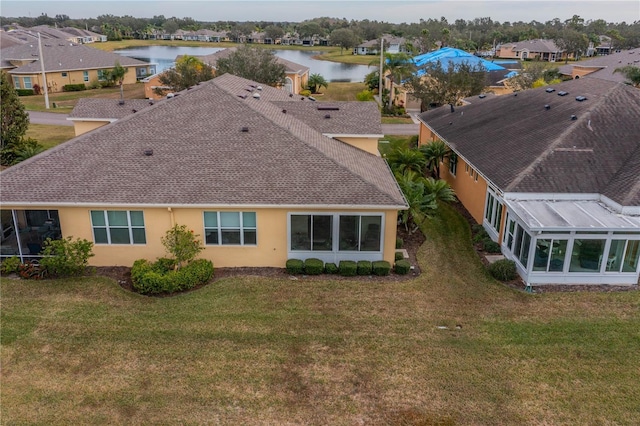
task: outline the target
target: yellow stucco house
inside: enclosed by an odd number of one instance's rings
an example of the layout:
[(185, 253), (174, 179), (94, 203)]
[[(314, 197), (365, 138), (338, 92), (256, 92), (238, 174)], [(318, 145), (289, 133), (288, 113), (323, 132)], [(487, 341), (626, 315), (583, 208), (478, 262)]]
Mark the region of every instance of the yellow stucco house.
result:
[(394, 260), (398, 211), (408, 206), (385, 160), (372, 150), (371, 140), (381, 137), (380, 118), (376, 103), (322, 103), (298, 96), (292, 97), (285, 91), (226, 74), (111, 122), (0, 172), (2, 212), (1, 256), (36, 257), (43, 239), (73, 236), (95, 242), (92, 265), (130, 265), (138, 258), (154, 259), (165, 255), (160, 239), (175, 224), (186, 225), (202, 238), (205, 248), (200, 257), (212, 260), (217, 267), (284, 267), (287, 258), (319, 258), (329, 263), (344, 260)]
[[(310, 69), (305, 66), (276, 56), (277, 62), (285, 66), (285, 84), (280, 88), (290, 93), (299, 94), (301, 90), (305, 89), (308, 84)], [(149, 99), (160, 99), (163, 97), (155, 93), (155, 89), (162, 86), (160, 79), (161, 72), (143, 79), (145, 86), (145, 97)], [(227, 57), (238, 49), (235, 47), (230, 48), (226, 48), (205, 56), (196, 56), (204, 62), (212, 66), (215, 72), (218, 59)]]
[[(136, 59), (122, 56), (111, 52), (107, 52), (79, 44), (72, 43), (65, 40), (48, 39), (41, 42), (47, 88), (49, 92), (62, 92), (65, 85), (74, 84), (83, 84), (87, 86), (105, 79), (105, 71), (112, 69), (117, 61), (129, 71), (125, 74), (124, 84), (131, 84), (153, 73), (153, 65)], [(0, 68), (8, 72), (12, 79), (16, 89), (33, 89), (36, 85), (44, 90), (44, 84), (38, 42), (28, 42), (0, 50)]]
[(519, 273), (528, 284), (638, 284), (640, 269), (640, 149), (640, 91), (625, 84), (587, 77), (555, 85), (523, 91), (512, 95), (474, 97), (453, 111), (448, 106), (421, 113), (419, 143), (426, 144), (438, 139), (444, 141), (454, 154), (440, 173), (451, 185), (465, 208), (501, 247), (505, 257), (514, 260)]

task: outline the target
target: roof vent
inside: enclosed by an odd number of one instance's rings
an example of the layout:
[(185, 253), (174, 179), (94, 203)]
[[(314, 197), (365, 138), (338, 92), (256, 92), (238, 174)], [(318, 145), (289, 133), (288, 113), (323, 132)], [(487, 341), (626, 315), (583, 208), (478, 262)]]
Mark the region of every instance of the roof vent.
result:
[(480, 94), (479, 97), (481, 99), (485, 98), (486, 96), (486, 94)]
[(450, 104), (450, 112), (453, 113), (455, 112), (455, 109), (453, 104)]
[(123, 100), (121, 100), (119, 101), (118, 102), (119, 105), (124, 105), (125, 103), (125, 101)]
[(174, 97), (175, 96), (174, 93), (168, 93), (166, 96), (167, 99), (170, 99)]
[(145, 156), (152, 156), (153, 154), (153, 150), (151, 149), (145, 149), (143, 153), (144, 153)]
[(241, 95), (239, 95), (237, 96), (243, 99), (246, 99), (247, 95), (243, 95), (245, 94)]
[(241, 130), (241, 132), (245, 132), (243, 133), (249, 132), (249, 128), (245, 126), (246, 127), (242, 127)]
[(137, 112), (137, 109), (132, 109), (132, 112), (135, 113)]
[(289, 97), (293, 97), (293, 93), (289, 93)]
[(330, 119), (331, 117), (331, 115), (329, 114), (327, 114), (323, 117), (326, 119)]
[(568, 92), (564, 91), (560, 91), (559, 93), (558, 91), (558, 96), (564, 96), (568, 95)]
[(249, 88), (245, 88), (245, 91), (249, 92), (253, 92), (253, 89)]
[(577, 101), (582, 102), (588, 99), (584, 96), (578, 96), (574, 99)]
[(544, 105), (545, 110), (550, 110), (550, 108), (551, 108), (549, 104), (545, 104), (547, 105)]
[(548, 88), (545, 90), (547, 93), (551, 93), (555, 91), (555, 89), (553, 88)]
[(312, 101), (316, 101), (317, 100), (313, 97), (309, 96), (308, 99)]
[(517, 97), (518, 93), (514, 93), (514, 97)]
[(574, 121), (572, 120), (577, 120), (577, 116), (575, 115), (571, 115), (571, 120)]
[(283, 108), (282, 113), (286, 114), (288, 112), (286, 111), (288, 110), (284, 109)]
[(253, 98), (258, 99), (260, 98), (260, 94), (258, 93), (254, 93), (253, 96)]
[(257, 90), (261, 90), (260, 91), (262, 90), (262, 86), (257, 86)]
[(154, 103), (153, 99), (152, 101), (151, 99), (149, 102), (149, 105), (153, 105)]
[(337, 106), (333, 105), (325, 105), (319, 104), (318, 103), (317, 110), (322, 111), (337, 111), (341, 109)]

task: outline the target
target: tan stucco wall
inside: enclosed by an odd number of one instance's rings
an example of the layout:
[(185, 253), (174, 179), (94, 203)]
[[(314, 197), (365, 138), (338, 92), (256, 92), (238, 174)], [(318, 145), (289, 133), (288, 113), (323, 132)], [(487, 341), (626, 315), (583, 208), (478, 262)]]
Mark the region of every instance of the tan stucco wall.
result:
[[(94, 69), (88, 71), (89, 81), (84, 81), (84, 75), (82, 70), (74, 71), (68, 71), (66, 77), (62, 77), (62, 72), (47, 72), (46, 77), (48, 90), (53, 93), (58, 92), (62, 92), (64, 85), (71, 84), (80, 84), (82, 83), (88, 86), (92, 83), (98, 81), (98, 70)], [(24, 77), (30, 77), (31, 79), (32, 85), (37, 84), (43, 88), (41, 73), (35, 73), (33, 74), (12, 74), (13, 77), (19, 77), (21, 88), (24, 88)], [(135, 67), (129, 67), (129, 71), (125, 74), (124, 83), (122, 84), (134, 84), (137, 80)]]
[(339, 137), (338, 140), (375, 155), (380, 156), (378, 148), (378, 138), (368, 138), (346, 137)]
[(111, 122), (105, 121), (77, 121), (73, 120), (75, 135), (78, 136), (108, 124)]
[[(235, 209), (165, 208), (133, 208), (129, 210), (144, 210), (146, 244), (118, 245), (95, 244), (93, 250), (95, 256), (90, 259), (90, 264), (94, 266), (131, 266), (136, 259), (144, 258), (151, 260), (161, 257), (167, 256), (161, 243), (161, 239), (174, 224), (185, 225), (204, 241), (204, 232), (203, 211), (249, 211), (256, 212), (257, 231), (257, 246), (205, 246), (199, 257), (212, 260), (215, 267), (284, 267), (288, 256), (288, 213), (296, 212), (317, 213), (333, 213), (340, 212), (349, 214), (366, 213), (382, 213), (384, 217), (383, 246), (383, 259), (394, 263), (397, 223), (397, 210), (382, 211), (360, 210), (356, 211), (319, 209), (284, 209), (276, 208), (254, 209)], [(10, 208), (21, 209), (43, 209), (58, 210), (63, 237), (82, 238), (94, 242), (90, 214), (90, 210), (125, 210), (127, 209), (107, 208), (32, 206), (16, 206)]]
[(164, 97), (153, 92), (156, 87), (161, 85), (159, 75), (157, 75), (147, 79), (144, 83), (145, 98), (150, 99), (158, 100)]
[(577, 77), (582, 77), (597, 71), (601, 70), (603, 68), (597, 67), (583, 67), (578, 65), (574, 65), (572, 68), (572, 72), (571, 76), (574, 80)]

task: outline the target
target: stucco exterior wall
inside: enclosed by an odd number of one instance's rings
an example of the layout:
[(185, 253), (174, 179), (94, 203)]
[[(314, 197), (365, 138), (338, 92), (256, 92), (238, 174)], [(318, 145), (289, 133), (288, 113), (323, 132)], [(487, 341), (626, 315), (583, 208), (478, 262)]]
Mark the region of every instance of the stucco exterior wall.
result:
[(77, 136), (86, 133), (95, 129), (111, 123), (108, 121), (73, 121), (75, 134)]
[(378, 138), (368, 138), (346, 137), (340, 137), (335, 139), (337, 139), (350, 145), (380, 157), (380, 154), (378, 148)]
[[(130, 208), (129, 210), (142, 210), (144, 214), (146, 244), (94, 244), (93, 250), (94, 256), (89, 260), (92, 266), (131, 266), (136, 259), (144, 258), (150, 260), (167, 256), (161, 241), (167, 230), (175, 224), (188, 226), (204, 242), (204, 211), (247, 211), (256, 212), (257, 245), (234, 246), (230, 245), (207, 245), (198, 257), (212, 260), (215, 267), (284, 267), (288, 256), (288, 214), (293, 212), (334, 213), (356, 214), (361, 213), (381, 213), (384, 217), (384, 227), (382, 231), (383, 259), (394, 263), (397, 223), (397, 211), (393, 210), (382, 211), (378, 210), (344, 210), (265, 208), (261, 209), (215, 208), (208, 209), (196, 208)], [(93, 242), (94, 238), (91, 220), (91, 210), (128, 210), (118, 208), (102, 207), (15, 206), (10, 208), (30, 210), (45, 209), (58, 211), (63, 239), (69, 237), (86, 239)]]
[[(86, 70), (88, 73), (88, 81), (85, 81), (84, 74), (84, 70), (67, 71), (45, 72), (48, 90), (53, 93), (63, 91), (63, 87), (68, 84), (84, 84), (88, 86), (92, 83), (98, 81), (98, 69)], [(33, 85), (37, 84), (43, 88), (41, 72), (32, 74), (10, 74), (14, 77), (18, 77), (20, 82), (20, 87), (25, 89), (24, 81), (24, 77), (30, 78)], [(131, 84), (136, 83), (137, 79), (136, 74), (136, 67), (128, 67), (129, 71), (125, 75), (123, 84)]]

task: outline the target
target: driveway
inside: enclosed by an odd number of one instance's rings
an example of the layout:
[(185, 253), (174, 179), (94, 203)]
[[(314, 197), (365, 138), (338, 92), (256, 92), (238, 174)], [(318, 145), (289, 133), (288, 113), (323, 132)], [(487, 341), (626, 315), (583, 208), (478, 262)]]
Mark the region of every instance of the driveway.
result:
[(30, 122), (36, 124), (54, 125), (63, 126), (73, 126), (73, 122), (66, 119), (69, 115), (65, 114), (37, 111), (27, 111), (29, 116)]

